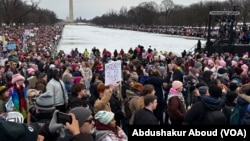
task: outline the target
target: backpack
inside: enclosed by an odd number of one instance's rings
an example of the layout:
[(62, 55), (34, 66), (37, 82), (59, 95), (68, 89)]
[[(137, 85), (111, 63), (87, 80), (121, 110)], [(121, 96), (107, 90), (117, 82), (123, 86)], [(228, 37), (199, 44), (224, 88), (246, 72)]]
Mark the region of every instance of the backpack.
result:
[(205, 115), (204, 120), (204, 124), (213, 125), (220, 125), (218, 124), (225, 125), (227, 123), (227, 119), (225, 114), (220, 110), (219, 109), (217, 110), (213, 110), (215, 111), (208, 110)]
[(130, 108), (129, 109), (130, 101), (132, 98), (126, 98), (124, 102), (124, 109), (125, 115), (127, 119), (130, 119), (132, 115), (132, 112)]
[(243, 106), (237, 104), (230, 116), (230, 125), (239, 125), (240, 123), (241, 118), (243, 115), (241, 117), (241, 111), (244, 110), (242, 109), (247, 107)]

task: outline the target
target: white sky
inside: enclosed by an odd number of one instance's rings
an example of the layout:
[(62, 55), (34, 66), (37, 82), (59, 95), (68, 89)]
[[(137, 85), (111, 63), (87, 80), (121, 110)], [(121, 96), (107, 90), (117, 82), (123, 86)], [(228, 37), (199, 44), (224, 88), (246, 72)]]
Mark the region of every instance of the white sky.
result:
[[(111, 10), (119, 11), (121, 7), (127, 7), (128, 10), (132, 6), (138, 6), (139, 3), (144, 2), (148, 2), (153, 1), (159, 4), (163, 1), (161, 0), (73, 0), (74, 14), (74, 18), (82, 16), (82, 19), (91, 19), (97, 16), (101, 16)], [(69, 5), (69, 0), (40, 0), (39, 8), (48, 9), (55, 12), (58, 18), (62, 19), (66, 19), (66, 18), (69, 14), (69, 8), (68, 3)], [(202, 1), (226, 1), (224, 0), (171, 0), (176, 4), (183, 5), (185, 6)], [(32, 0), (35, 1), (39, 1), (39, 0)]]

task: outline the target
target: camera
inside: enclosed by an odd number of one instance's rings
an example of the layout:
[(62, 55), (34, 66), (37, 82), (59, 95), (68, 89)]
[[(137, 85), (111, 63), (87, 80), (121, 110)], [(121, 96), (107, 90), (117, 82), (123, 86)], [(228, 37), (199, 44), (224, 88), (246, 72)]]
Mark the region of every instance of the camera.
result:
[(194, 90), (195, 90), (197, 82), (194, 76), (190, 75), (186, 75), (182, 78), (184, 78), (184, 83), (187, 90), (187, 91), (192, 92)]
[(182, 78), (184, 78), (184, 83), (188, 84), (193, 85), (195, 86), (198, 82), (194, 76), (190, 75), (186, 75)]
[(55, 113), (57, 114), (57, 123), (61, 123), (65, 125), (67, 121), (68, 122), (71, 124), (72, 122), (72, 117), (69, 115), (65, 113), (59, 112)]

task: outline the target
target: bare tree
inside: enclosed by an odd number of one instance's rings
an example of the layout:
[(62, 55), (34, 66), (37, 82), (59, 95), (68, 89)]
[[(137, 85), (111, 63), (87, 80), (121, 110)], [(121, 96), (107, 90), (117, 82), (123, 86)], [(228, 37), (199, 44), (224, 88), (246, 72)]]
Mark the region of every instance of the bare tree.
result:
[(173, 9), (174, 7), (174, 2), (171, 0), (163, 0), (160, 5), (160, 10), (164, 13), (165, 13), (166, 20), (168, 20), (169, 15)]
[(2, 15), (3, 17), (3, 22), (5, 22), (7, 24), (18, 22), (21, 18), (35, 10), (40, 2), (40, 0), (39, 1), (29, 0), (25, 1), (19, 0), (0, 0), (0, 4), (2, 9), (1, 9), (3, 13)]

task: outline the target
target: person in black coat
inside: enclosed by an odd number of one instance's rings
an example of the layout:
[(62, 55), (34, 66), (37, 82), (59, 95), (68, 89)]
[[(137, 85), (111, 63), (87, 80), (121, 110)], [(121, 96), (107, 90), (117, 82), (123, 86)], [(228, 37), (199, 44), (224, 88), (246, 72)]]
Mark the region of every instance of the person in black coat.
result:
[(183, 58), (179, 57), (177, 57), (175, 63), (176, 65), (173, 71), (173, 81), (176, 80), (183, 82), (183, 78), (185, 71), (184, 73), (184, 69), (183, 65), (184, 61)]
[(149, 84), (153, 85), (156, 93), (154, 94), (157, 96), (157, 100), (158, 104), (155, 110), (154, 109), (154, 113), (157, 118), (160, 122), (160, 124), (164, 124), (164, 121), (163, 116), (166, 105), (165, 99), (165, 95), (163, 90), (164, 84), (164, 80), (161, 76), (158, 71), (158, 68), (156, 67), (154, 67), (150, 70), (148, 70), (149, 75), (145, 83), (145, 84)]
[[(190, 110), (188, 110), (184, 118), (183, 124), (186, 125), (200, 125), (207, 124), (206, 117), (205, 117), (207, 112), (210, 111), (220, 110), (223, 108), (224, 104), (224, 100), (221, 99), (222, 94), (222, 90), (217, 86), (216, 85), (213, 85), (209, 86), (209, 96), (203, 96), (201, 101), (199, 101), (195, 103), (192, 106)], [(227, 120), (225, 115), (222, 117), (214, 117), (216, 118), (215, 121), (221, 120), (225, 120), (224, 121), (219, 123), (224, 124), (226, 124)]]
[(135, 117), (134, 120), (133, 125), (159, 125), (159, 122), (155, 115), (154, 116), (153, 110), (155, 110), (157, 105), (157, 96), (153, 95), (149, 95), (151, 94), (144, 96), (144, 103), (145, 107), (144, 108), (139, 110), (135, 113)]

